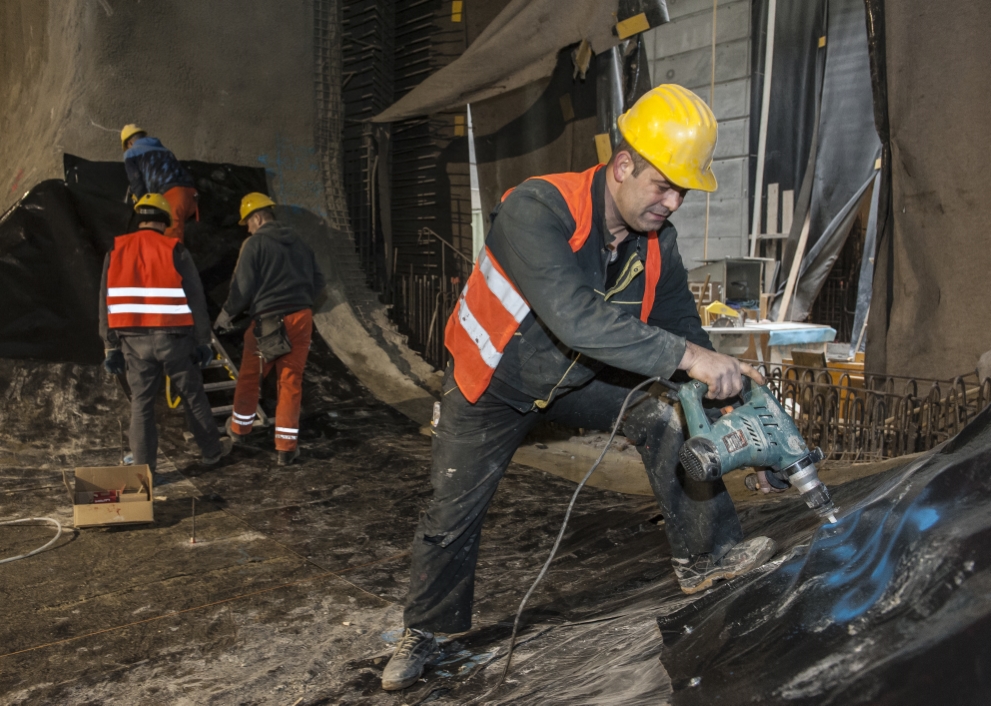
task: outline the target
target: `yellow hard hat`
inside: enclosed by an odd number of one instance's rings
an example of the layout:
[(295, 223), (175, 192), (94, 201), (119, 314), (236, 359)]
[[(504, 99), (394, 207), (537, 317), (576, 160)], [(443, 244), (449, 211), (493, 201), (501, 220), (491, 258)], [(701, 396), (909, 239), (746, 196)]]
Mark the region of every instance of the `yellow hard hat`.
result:
[(675, 84), (662, 84), (643, 95), (632, 107), (618, 118), (617, 124), (622, 135), (631, 147), (674, 184), (684, 188), (712, 192), (717, 189), (716, 179), (710, 167), (717, 139), (717, 121), (711, 110), (701, 98), (689, 90)]
[(161, 194), (155, 193), (147, 193), (135, 202), (134, 209), (135, 213), (142, 215), (152, 215), (150, 209), (154, 209), (164, 213), (168, 217), (170, 226), (172, 219), (172, 210), (170, 204)]
[(253, 192), (244, 196), (240, 205), (240, 218), (239, 225), (245, 226), (248, 217), (254, 212), (264, 208), (268, 208), (276, 206), (275, 202), (265, 194), (258, 192)]
[(122, 149), (126, 149), (126, 144), (129, 139), (139, 133), (145, 133), (146, 131), (134, 124), (128, 124), (121, 130), (120, 139), (121, 139)]

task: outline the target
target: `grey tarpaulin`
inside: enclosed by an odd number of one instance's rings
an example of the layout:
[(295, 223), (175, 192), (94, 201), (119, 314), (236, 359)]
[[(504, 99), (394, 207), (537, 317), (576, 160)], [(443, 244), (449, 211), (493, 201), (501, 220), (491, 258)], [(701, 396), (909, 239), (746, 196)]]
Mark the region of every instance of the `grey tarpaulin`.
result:
[(849, 357), (853, 358), (855, 354), (864, 350), (866, 341), (866, 332), (865, 328), (870, 307), (874, 269), (879, 202), (881, 190), (882, 173), (879, 169), (875, 177), (872, 188), (872, 194), (858, 283), (858, 291)]
[(868, 325), (866, 367), (869, 372), (926, 377), (945, 377), (974, 369), (981, 353), (991, 348), (991, 308), (987, 304), (987, 284), (991, 267), (988, 226), (991, 221), (991, 133), (988, 128), (988, 107), (991, 103), (991, 73), (986, 46), (991, 22), (991, 4), (984, 0), (962, 0), (948, 5), (925, 0), (885, 2), (883, 15), (887, 104), (891, 157), (891, 218), (882, 207), (871, 313)]
[(586, 39), (596, 54), (601, 53), (620, 42), (613, 32), (619, 0), (576, 0), (566, 3), (555, 0), (513, 0), (486, 28), (459, 58), (427, 78), (412, 91), (374, 118), (373, 122), (391, 122), (428, 114), (492, 97), (551, 75), (557, 64), (558, 50)]
[[(811, 219), (806, 253), (803, 260), (789, 316), (790, 320), (804, 320), (842, 247), (856, 216), (858, 206), (874, 178), (876, 161), (881, 153), (880, 142), (875, 131), (864, 5), (862, 0), (830, 0), (828, 7), (826, 55), (811, 198)], [(780, 296), (774, 308), (780, 305)]]
[(550, 78), (542, 79), (502, 95), (472, 104), (472, 114), (478, 176), (483, 213), (487, 216), (506, 190), (535, 175), (571, 171), (580, 171), (597, 163), (594, 141), (597, 125), (596, 81), (601, 62), (593, 61), (584, 81), (574, 77), (570, 48), (559, 53), (558, 65)]

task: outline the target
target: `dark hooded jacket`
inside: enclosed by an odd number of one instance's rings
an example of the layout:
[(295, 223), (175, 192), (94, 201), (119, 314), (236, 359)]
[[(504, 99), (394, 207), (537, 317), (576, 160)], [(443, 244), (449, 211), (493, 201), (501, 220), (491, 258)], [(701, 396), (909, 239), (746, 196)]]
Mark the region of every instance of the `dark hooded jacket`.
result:
[(232, 319), (246, 309), (251, 316), (270, 313), (289, 313), (313, 307), (315, 299), (325, 287), (325, 280), (316, 263), (312, 249), (298, 238), (292, 229), (276, 221), (270, 221), (262, 226), (244, 242), (235, 270), (228, 297), (223, 309)]

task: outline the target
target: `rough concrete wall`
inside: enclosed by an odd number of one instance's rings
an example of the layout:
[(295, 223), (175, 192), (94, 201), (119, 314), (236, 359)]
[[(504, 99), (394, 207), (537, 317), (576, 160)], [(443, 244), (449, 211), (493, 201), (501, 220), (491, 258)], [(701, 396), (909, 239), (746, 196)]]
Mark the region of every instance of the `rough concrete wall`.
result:
[(66, 0), (63, 12), (49, 12), (49, 3), (36, 0), (7, 0), (0, 4), (0, 212), (5, 211), (30, 188), (47, 177), (61, 177), (61, 144), (67, 117), (78, 91), (79, 24), (74, 14), (80, 3)]
[[(719, 0), (716, 18), (716, 36), (715, 89), (711, 106), (719, 122), (719, 135), (713, 167), (720, 188), (711, 197), (709, 216), (708, 260), (745, 254), (748, 231), (748, 184), (750, 81), (750, 27), (751, 3), (747, 0)], [(650, 74), (653, 84), (674, 83), (689, 88), (708, 101), (712, 66), (711, 55), (713, 0), (667, 0), (670, 22), (644, 34), (650, 59)], [(688, 194), (682, 207), (672, 219), (678, 230), (680, 251), (689, 269), (701, 263), (703, 257), (706, 209), (706, 194), (696, 191)]]
[(277, 200), (325, 213), (321, 171), (314, 148), (313, 13), (312, 0), (214, 0), (208, 3), (172, 0), (139, 3), (134, 0), (49, 0), (8, 0), (0, 11), (0, 63), (3, 140), (0, 146), (0, 207), (6, 208), (27, 188), (43, 179), (62, 176), (61, 156), (64, 151), (101, 161), (121, 158), (118, 134), (122, 125), (134, 121), (162, 140), (181, 158), (270, 168)]
[[(119, 129), (132, 121), (159, 138), (182, 159), (266, 167), (273, 197), (298, 215), (300, 235), (317, 250), (321, 269), (338, 285), (342, 268), (355, 267), (353, 246), (344, 231), (340, 165), (340, 0), (156, 0), (152, 2), (133, 0), (7, 0), (0, 4), (0, 206), (3, 211), (42, 179), (63, 177), (62, 156), (66, 151), (93, 160), (121, 160)], [(357, 320), (348, 301), (334, 299), (317, 318), (317, 329), (343, 361), (396, 360), (404, 367), (356, 365), (358, 377), (389, 403), (430, 396), (409, 382), (395, 382), (414, 369), (429, 380), (429, 370), (400, 343), (390, 342), (380, 326)], [(417, 417), (429, 419), (430, 403), (421, 403)], [(314, 215), (328, 220), (337, 231), (328, 230)], [(340, 205), (328, 214), (327, 200)]]

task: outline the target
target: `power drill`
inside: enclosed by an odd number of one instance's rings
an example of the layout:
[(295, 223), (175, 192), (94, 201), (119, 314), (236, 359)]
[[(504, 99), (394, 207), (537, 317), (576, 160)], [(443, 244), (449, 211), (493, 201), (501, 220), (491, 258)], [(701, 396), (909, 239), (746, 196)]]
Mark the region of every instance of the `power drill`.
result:
[(683, 384), (677, 393), (687, 421), (690, 437), (681, 448), (679, 457), (687, 473), (695, 480), (712, 482), (729, 472), (746, 466), (767, 467), (779, 477), (786, 476), (789, 483), (798, 489), (809, 507), (820, 517), (835, 523), (837, 510), (827, 489), (818, 477), (816, 465), (824, 456), (818, 447), (810, 451), (791, 418), (766, 386), (757, 386), (745, 377), (742, 395), (743, 404), (710, 424), (701, 402), (708, 389), (707, 385), (696, 380)]

